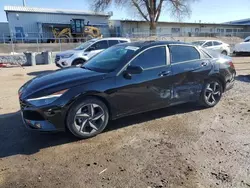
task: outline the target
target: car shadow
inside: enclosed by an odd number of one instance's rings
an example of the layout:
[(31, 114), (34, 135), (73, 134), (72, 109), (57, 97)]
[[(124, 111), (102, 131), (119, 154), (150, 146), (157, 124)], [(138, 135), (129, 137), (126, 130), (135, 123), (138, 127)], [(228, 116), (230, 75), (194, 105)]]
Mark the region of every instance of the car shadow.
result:
[(195, 103), (187, 103), (179, 105), (156, 110), (143, 113), (125, 117), (115, 120), (110, 122), (104, 132), (112, 131), (118, 129), (125, 127), (126, 127), (137, 124), (142, 123), (153, 120), (178, 114), (181, 114), (199, 110), (203, 110), (205, 108)]
[(237, 75), (235, 79), (239, 81), (250, 83), (250, 75), (238, 75), (238, 77)]
[(39, 71), (31, 72), (27, 73), (27, 75), (32, 76), (36, 76), (46, 74), (51, 73), (57, 70), (47, 70), (45, 71)]
[[(20, 111), (13, 113), (0, 115), (0, 158), (21, 154), (26, 155), (30, 155), (39, 152), (41, 149), (64, 144), (78, 141), (79, 139), (75, 137), (68, 132), (48, 133), (44, 133), (33, 131), (27, 130), (24, 126), (22, 122)], [(145, 122), (171, 115), (180, 114), (203, 109), (203, 108), (192, 103), (190, 103), (181, 105), (162, 109), (144, 113), (123, 118), (116, 120), (110, 122), (105, 130), (105, 132), (111, 131), (143, 122)]]

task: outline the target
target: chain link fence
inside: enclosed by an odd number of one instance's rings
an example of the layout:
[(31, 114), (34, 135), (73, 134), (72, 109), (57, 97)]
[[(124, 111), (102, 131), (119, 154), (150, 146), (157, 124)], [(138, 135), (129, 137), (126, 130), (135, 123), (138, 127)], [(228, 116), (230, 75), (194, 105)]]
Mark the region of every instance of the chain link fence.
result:
[[(46, 38), (42, 37), (38, 37), (39, 35), (37, 33), (33, 33), (33, 36), (37, 36), (32, 38), (30, 32), (29, 37), (21, 36), (18, 37), (15, 35), (10, 36), (6, 34), (2, 34), (2, 39), (0, 39), (0, 52), (3, 54), (9, 54), (22, 53), (27, 51), (34, 52), (39, 52), (50, 51), (55, 52), (68, 50), (73, 49), (80, 45), (82, 43), (90, 39), (89, 37), (81, 38), (58, 38), (48, 37)], [(225, 33), (196, 33), (198, 32), (192, 33), (173, 33), (157, 32), (156, 34), (152, 34), (148, 31), (141, 32), (132, 32), (119, 34), (115, 33), (111, 33), (110, 36), (115, 37), (124, 37), (129, 38), (133, 41), (152, 40), (166, 40), (187, 42), (191, 42), (199, 40), (220, 40), (230, 45), (232, 49), (236, 43), (242, 42), (245, 37), (250, 36), (250, 32)]]

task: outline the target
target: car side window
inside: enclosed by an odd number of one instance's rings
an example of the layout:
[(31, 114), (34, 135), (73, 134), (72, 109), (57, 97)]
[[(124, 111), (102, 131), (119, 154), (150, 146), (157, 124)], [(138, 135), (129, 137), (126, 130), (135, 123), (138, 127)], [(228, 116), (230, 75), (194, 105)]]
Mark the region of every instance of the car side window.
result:
[(157, 47), (151, 48), (143, 52), (138, 56), (131, 62), (131, 65), (137, 66), (141, 66), (144, 69), (160, 66), (162, 66), (166, 65), (166, 49), (163, 45), (162, 47)]
[(217, 41), (213, 41), (213, 45), (216, 46), (223, 44), (222, 43)]
[(110, 47), (119, 43), (119, 41), (117, 40), (109, 40), (108, 43), (109, 43), (109, 47)]
[(120, 43), (124, 43), (129, 42), (124, 40), (119, 40)]
[(213, 46), (213, 44), (210, 40), (209, 42), (207, 42), (202, 46), (204, 47), (208, 47)]
[(197, 49), (191, 46), (187, 46), (173, 45), (174, 46), (170, 46), (171, 59), (171, 63), (174, 64), (180, 62), (189, 61), (193, 60), (200, 59), (200, 54), (197, 50)]
[(108, 45), (107, 40), (105, 40), (97, 42), (90, 47), (93, 48), (95, 50), (107, 49), (108, 47)]

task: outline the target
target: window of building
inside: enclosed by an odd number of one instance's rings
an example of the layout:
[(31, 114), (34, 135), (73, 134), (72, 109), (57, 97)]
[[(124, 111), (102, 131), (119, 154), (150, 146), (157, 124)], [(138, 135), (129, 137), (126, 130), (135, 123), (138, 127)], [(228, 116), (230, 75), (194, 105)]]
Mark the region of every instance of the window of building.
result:
[(171, 63), (174, 64), (180, 62), (189, 61), (193, 60), (200, 59), (200, 54), (195, 48), (191, 46), (187, 46), (173, 45), (174, 46), (170, 46), (171, 58)]
[(171, 32), (174, 33), (179, 33), (180, 32), (180, 28), (171, 28)]
[(233, 30), (231, 29), (226, 29), (226, 32), (233, 32)]

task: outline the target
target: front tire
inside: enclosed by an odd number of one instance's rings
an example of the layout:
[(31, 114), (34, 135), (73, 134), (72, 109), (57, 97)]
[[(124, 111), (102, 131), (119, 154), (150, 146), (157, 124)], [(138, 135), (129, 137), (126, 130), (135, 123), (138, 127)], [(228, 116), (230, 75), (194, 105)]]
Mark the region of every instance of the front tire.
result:
[(77, 137), (83, 139), (89, 138), (95, 136), (100, 133), (104, 130), (108, 123), (109, 118), (109, 114), (107, 106), (100, 100), (96, 98), (90, 97), (75, 103), (70, 109), (67, 116), (67, 126), (71, 133)]
[(83, 65), (86, 61), (82, 59), (77, 59), (73, 61), (72, 66), (74, 66), (79, 67)]
[(200, 100), (201, 105), (205, 106), (206, 107), (214, 107), (220, 100), (222, 96), (223, 91), (223, 87), (221, 82), (217, 79), (209, 79), (209, 80), (205, 82), (201, 93)]

